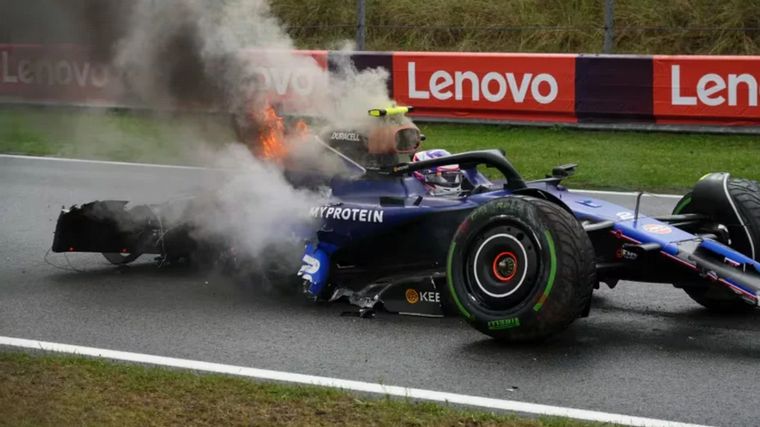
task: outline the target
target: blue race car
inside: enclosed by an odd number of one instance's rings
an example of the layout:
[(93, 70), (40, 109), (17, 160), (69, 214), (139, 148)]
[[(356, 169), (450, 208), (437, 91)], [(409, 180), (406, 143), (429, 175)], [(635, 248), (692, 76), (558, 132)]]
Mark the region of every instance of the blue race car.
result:
[[(369, 110), (383, 121), (386, 145), (353, 131), (334, 131), (324, 138), (324, 148), (342, 159), (352, 174), (322, 178), (290, 170), (291, 183), (329, 188), (330, 203), (310, 209), (315, 223), (308, 224), (301, 267), (297, 274), (307, 295), (317, 300), (347, 300), (358, 307), (358, 315), (369, 315), (378, 308), (397, 313), (436, 316), (459, 313), (475, 328), (491, 337), (511, 341), (538, 340), (561, 331), (577, 318), (589, 315), (592, 291), (602, 282), (613, 288), (620, 280), (672, 283), (709, 310), (728, 312), (753, 309), (760, 302), (760, 186), (756, 182), (732, 178), (728, 173), (707, 174), (680, 200), (671, 216), (651, 217), (631, 209), (568, 191), (561, 183), (576, 170), (573, 164), (555, 167), (547, 178), (526, 182), (498, 149), (449, 154), (442, 150), (417, 151), (423, 138), (416, 126), (395, 121), (408, 107)], [(102, 252), (112, 263), (123, 264), (144, 253), (158, 254), (162, 263), (225, 252), (223, 243), (211, 245), (193, 239), (187, 227), (174, 227), (172, 233), (164, 232), (160, 206), (126, 208), (124, 201), (98, 201), (64, 210), (58, 219), (53, 246), (55, 252)], [(499, 179), (490, 179), (480, 171), (484, 168), (496, 169)]]

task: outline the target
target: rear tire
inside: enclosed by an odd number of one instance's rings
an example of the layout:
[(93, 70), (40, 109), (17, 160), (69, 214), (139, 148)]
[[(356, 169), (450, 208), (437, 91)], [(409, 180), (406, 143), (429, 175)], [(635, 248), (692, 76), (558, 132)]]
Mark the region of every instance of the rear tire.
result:
[(125, 216), (120, 220), (115, 218), (115, 226), (119, 233), (126, 234), (128, 238), (124, 239), (125, 247), (124, 251), (131, 251), (129, 252), (103, 252), (102, 254), (107, 261), (114, 265), (125, 265), (134, 261), (143, 254), (145, 247), (151, 245), (150, 239), (153, 234), (153, 230), (156, 223), (161, 224), (157, 216), (149, 206), (145, 205), (139, 205), (127, 210)]
[(586, 233), (575, 217), (560, 206), (544, 200), (522, 196), (511, 196), (490, 202), (474, 210), (459, 227), (451, 243), (447, 264), (447, 281), (451, 298), (458, 310), (472, 326), (489, 336), (510, 342), (540, 340), (565, 329), (574, 320), (587, 312), (593, 288), (596, 283), (594, 249)]
[(137, 259), (141, 254), (139, 253), (123, 253), (114, 252), (110, 253), (102, 253), (106, 260), (108, 260), (111, 264), (116, 265), (124, 265), (129, 263)]
[[(755, 181), (729, 178), (725, 186), (746, 228), (733, 231), (747, 233), (746, 238), (737, 239), (729, 235), (731, 241), (723, 243), (740, 252), (755, 259), (760, 261), (760, 184)], [(739, 296), (728, 290), (717, 285), (707, 284), (703, 286), (687, 284), (679, 284), (691, 299), (711, 311), (718, 313), (730, 313), (745, 312), (753, 310), (753, 306), (743, 301)], [(691, 202), (692, 194), (687, 192), (679, 201), (674, 209), (673, 214), (692, 213), (702, 213), (693, 208)], [(716, 217), (711, 219), (719, 223), (728, 222), (725, 218)]]

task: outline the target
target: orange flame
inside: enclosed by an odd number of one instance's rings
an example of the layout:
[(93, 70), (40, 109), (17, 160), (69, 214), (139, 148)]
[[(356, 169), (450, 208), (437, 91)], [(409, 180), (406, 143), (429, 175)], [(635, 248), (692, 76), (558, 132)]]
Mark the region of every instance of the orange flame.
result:
[(279, 116), (273, 106), (267, 105), (265, 109), (261, 112), (253, 112), (252, 117), (255, 122), (259, 124), (260, 128), (258, 139), (258, 154), (261, 158), (274, 161), (280, 163), (286, 158), (289, 150), (286, 144), (286, 135), (289, 139), (295, 139), (302, 140), (310, 131), (308, 125), (302, 120), (297, 120), (291, 132), (286, 132), (286, 126), (283, 118)]
[(266, 109), (262, 112), (259, 123), (262, 127), (259, 134), (260, 152), (261, 156), (266, 159), (279, 160), (283, 159), (288, 152), (284, 144), (284, 123), (282, 117), (278, 116), (275, 110), (271, 105), (267, 105)]

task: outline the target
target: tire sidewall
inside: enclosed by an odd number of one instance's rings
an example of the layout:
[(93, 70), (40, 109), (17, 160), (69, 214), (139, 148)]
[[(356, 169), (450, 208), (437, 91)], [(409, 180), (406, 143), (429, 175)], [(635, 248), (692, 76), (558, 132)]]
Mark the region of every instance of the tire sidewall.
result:
[[(745, 302), (734, 293), (725, 288), (712, 283), (704, 283), (695, 285), (687, 283), (677, 283), (676, 285), (684, 290), (695, 302), (712, 311), (722, 313), (730, 313), (750, 311), (754, 308)], [(746, 207), (741, 205), (740, 201), (736, 200), (735, 193), (732, 192), (733, 188), (729, 187), (730, 190), (728, 196), (732, 198), (738, 211), (737, 213), (749, 229), (749, 239), (757, 240), (759, 228), (746, 211)], [(694, 208), (692, 201), (693, 193), (689, 191), (675, 204), (672, 214), (703, 213)], [(748, 256), (749, 245), (742, 241), (738, 242), (732, 238), (730, 243), (724, 242), (727, 246)], [(725, 222), (725, 218), (717, 217), (712, 219), (720, 223)], [(733, 185), (733, 179), (729, 177), (729, 186)]]
[[(566, 298), (552, 298), (568, 290), (555, 286), (559, 264), (553, 232), (538, 208), (527, 197), (512, 196), (487, 203), (477, 209), (461, 223), (455, 234), (449, 251), (447, 281), (452, 298), (461, 315), (478, 330), (492, 336), (508, 336), (512, 338), (519, 338), (524, 334), (536, 335), (536, 330), (550, 329), (561, 323), (566, 323), (564, 316), (555, 316), (566, 307), (558, 307), (554, 300), (562, 301)], [(521, 302), (507, 309), (496, 311), (486, 309), (469, 296), (467, 285), (467, 263), (474, 243), (491, 229), (507, 223), (520, 224), (524, 229), (531, 232), (530, 240), (536, 243), (539, 263), (538, 270), (533, 281), (522, 285), (532, 287)]]

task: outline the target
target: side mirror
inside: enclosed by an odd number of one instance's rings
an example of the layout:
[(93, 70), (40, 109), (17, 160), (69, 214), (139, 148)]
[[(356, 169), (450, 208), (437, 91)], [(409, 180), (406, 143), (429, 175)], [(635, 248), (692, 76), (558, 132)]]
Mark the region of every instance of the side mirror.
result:
[(563, 179), (573, 175), (578, 165), (574, 163), (569, 163), (571, 164), (566, 164), (554, 167), (551, 172), (551, 176), (547, 176), (547, 178), (556, 178)]

